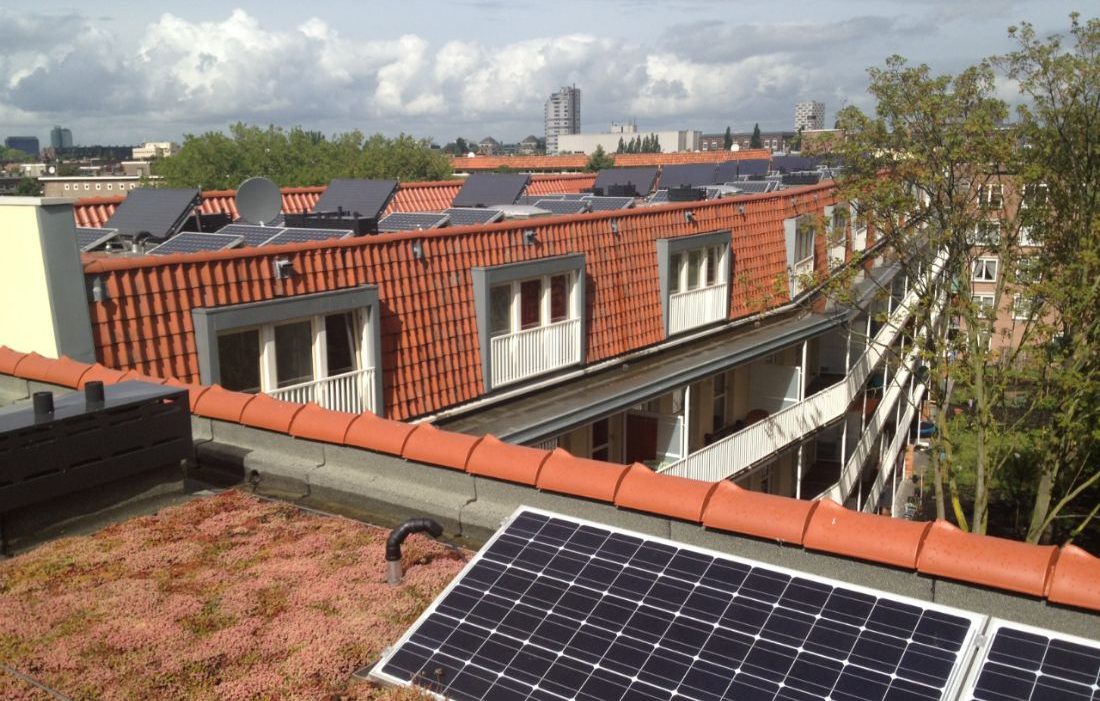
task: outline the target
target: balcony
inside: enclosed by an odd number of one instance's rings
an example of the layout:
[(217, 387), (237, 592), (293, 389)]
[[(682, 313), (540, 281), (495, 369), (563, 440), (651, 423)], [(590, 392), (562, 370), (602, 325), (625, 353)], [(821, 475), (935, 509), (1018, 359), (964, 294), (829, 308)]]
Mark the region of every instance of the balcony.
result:
[(794, 298), (803, 292), (807, 288), (805, 281), (814, 271), (814, 256), (810, 255), (802, 260), (795, 263), (791, 270), (791, 297)]
[(575, 364), (581, 361), (581, 319), (568, 319), (563, 321), (520, 331), (516, 333), (497, 336), (491, 339), (491, 386), (495, 388)]
[(728, 285), (724, 283), (681, 292), (669, 294), (669, 334), (671, 335), (704, 325), (725, 319), (728, 314)]
[(298, 384), (266, 392), (270, 396), (282, 400), (301, 403), (314, 402), (326, 409), (351, 413), (374, 412), (373, 400), (374, 368), (367, 368)]

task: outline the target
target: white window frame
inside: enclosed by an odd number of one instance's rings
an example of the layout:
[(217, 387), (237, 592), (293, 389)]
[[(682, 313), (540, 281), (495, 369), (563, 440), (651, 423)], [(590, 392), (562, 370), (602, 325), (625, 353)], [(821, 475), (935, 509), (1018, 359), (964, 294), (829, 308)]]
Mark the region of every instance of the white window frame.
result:
[(977, 224), (974, 234), (974, 242), (976, 246), (995, 247), (999, 246), (1002, 228), (1002, 224), (1000, 220), (996, 219), (987, 219)]
[[(727, 230), (683, 237), (658, 239), (656, 243), (658, 271), (665, 337), (726, 319), (728, 312), (732, 263), (731, 232)], [(704, 290), (721, 290), (724, 285), (725, 297), (720, 305), (721, 313), (713, 318), (707, 317), (692, 326), (673, 331), (671, 323), (673, 295)], [(693, 254), (699, 255), (698, 277), (694, 285), (690, 284), (690, 261)], [(707, 279), (713, 271), (713, 280), (708, 283)], [(674, 289), (672, 284), (673, 280), (677, 281)]]
[[(574, 270), (523, 278), (491, 286), (489, 291), (491, 304), (493, 290), (503, 287), (510, 287), (509, 318), (509, 327), (505, 334), (514, 334), (524, 330), (522, 326), (522, 296), (521, 292), (523, 284), (535, 280), (540, 280), (539, 319), (538, 324), (530, 328), (545, 327), (557, 322), (552, 321), (552, 280), (556, 277), (566, 276), (567, 280), (566, 317), (557, 321), (563, 321), (580, 318), (580, 297), (578, 289), (578, 272)], [(490, 337), (504, 334), (494, 333), (490, 328)]]
[(996, 303), (996, 295), (991, 293), (972, 293), (971, 298), (974, 303), (978, 305), (979, 309), (979, 316), (985, 320), (993, 320), (996, 316), (995, 301)]
[(972, 280), (976, 282), (996, 282), (999, 265), (999, 259), (994, 257), (982, 257), (974, 260), (972, 271)]
[(987, 183), (982, 186), (980, 197), (980, 203), (985, 208), (998, 210), (1004, 207), (1004, 187), (1003, 183)]

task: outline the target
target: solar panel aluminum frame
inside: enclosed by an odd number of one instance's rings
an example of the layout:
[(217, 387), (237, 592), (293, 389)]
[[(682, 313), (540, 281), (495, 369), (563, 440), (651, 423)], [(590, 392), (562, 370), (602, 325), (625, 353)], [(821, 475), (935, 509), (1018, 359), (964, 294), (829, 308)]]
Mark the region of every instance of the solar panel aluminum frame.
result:
[[(230, 249), (238, 247), (242, 245), (244, 241), (244, 237), (240, 235), (199, 232), (181, 232), (154, 247), (146, 251), (146, 255), (173, 255), (181, 253), (185, 254), (217, 251)], [(157, 252), (162, 248), (168, 248), (181, 237), (188, 235), (196, 235), (200, 237), (217, 237), (226, 239), (226, 242), (219, 248), (213, 248), (201, 249), (193, 251), (177, 251)]]
[[(90, 252), (103, 245), (117, 235), (118, 231), (112, 228), (103, 228), (98, 230), (103, 232), (101, 236), (93, 241), (80, 247), (80, 252)], [(94, 227), (76, 227), (79, 229), (90, 229)]]
[(977, 653), (972, 660), (963, 685), (961, 698), (972, 699), (976, 698), (977, 686), (986, 665), (997, 633), (1004, 629), (1010, 629), (1096, 649), (1100, 655), (1100, 641), (1062, 633), (1057, 631), (1019, 623), (995, 617), (990, 617), (983, 634), (977, 642), (978, 648)]
[[(498, 529), (394, 644), (384, 650), (381, 657), (370, 669), (369, 676), (381, 683), (396, 686), (414, 686), (412, 683), (383, 671), (389, 662), (436, 611), (439, 606), (463, 581), (504, 534), (512, 523), (525, 512), (576, 523), (580, 527), (589, 527), (643, 540), (647, 542), (734, 562), (752, 568), (760, 568), (792, 577), (796, 577), (833, 587), (839, 587), (850, 591), (964, 618), (970, 622), (966, 636), (959, 649), (958, 658), (940, 700), (956, 699), (963, 688), (967, 672), (974, 664), (979, 636), (990, 620), (989, 616), (841, 581), (669, 539), (620, 528), (606, 524), (521, 504), (503, 521)], [(417, 690), (433, 698), (446, 701), (447, 697), (423, 686), (416, 686)]]

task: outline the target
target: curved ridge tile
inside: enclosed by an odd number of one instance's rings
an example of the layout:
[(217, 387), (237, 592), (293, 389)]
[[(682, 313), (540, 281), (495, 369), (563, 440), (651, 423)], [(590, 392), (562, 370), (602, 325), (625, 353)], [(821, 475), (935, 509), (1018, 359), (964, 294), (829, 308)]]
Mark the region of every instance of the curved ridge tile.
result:
[(700, 523), (707, 503), (718, 486), (718, 482), (707, 482), (657, 473), (640, 463), (635, 463), (628, 468), (619, 485), (614, 501), (616, 506), (696, 523)]
[(1100, 611), (1100, 558), (1096, 557), (1079, 547), (1072, 545), (1067, 545), (1062, 547), (1053, 571), (1047, 593), (1050, 602)]
[(198, 402), (201, 396), (211, 388), (206, 385), (186, 383), (176, 378), (167, 378), (164, 383), (167, 386), (181, 387), (188, 390), (188, 396), (191, 413), (194, 413)]
[(14, 370), (14, 374), (24, 379), (42, 382), (48, 382), (49, 372), (52, 366), (55, 361), (32, 351), (24, 356), (16, 365)]
[(472, 474), (533, 486), (537, 483), (539, 472), (545, 462), (550, 456), (550, 451), (502, 442), (494, 436), (488, 434), (474, 447), (465, 469)]
[(441, 430), (428, 423), (417, 425), (406, 441), (402, 455), (406, 459), (465, 471), (471, 453), (482, 439), (474, 436)]
[(200, 396), (193, 406), (193, 413), (209, 418), (218, 419), (235, 423), (240, 423), (243, 412), (247, 405), (258, 396), (224, 389), (221, 385), (214, 384)]
[(393, 455), (401, 455), (410, 436), (416, 427), (400, 422), (382, 418), (369, 412), (365, 412), (353, 418), (352, 422), (348, 427), (343, 440), (345, 445)]
[(282, 433), (289, 433), (290, 427), (298, 413), (302, 411), (305, 405), (298, 403), (277, 399), (264, 394), (257, 394), (243, 407), (240, 422), (245, 425)]
[(0, 346), (0, 374), (13, 375), (16, 367), (24, 358), (26, 354), (14, 350), (6, 346)]
[(82, 377), (94, 366), (89, 363), (80, 362), (66, 356), (62, 356), (53, 362), (45, 380), (49, 383), (74, 388), (78, 387)]
[(922, 573), (1040, 597), (1044, 594), (1057, 548), (1053, 546), (1041, 546), (985, 535), (977, 535), (965, 532), (946, 521), (936, 521), (929, 530), (918, 557), (917, 570)]
[(81, 377), (78, 386), (81, 390), (88, 382), (95, 381), (100, 381), (107, 385), (114, 384), (120, 381), (125, 373), (119, 370), (109, 368), (97, 362), (85, 373)]
[(794, 544), (802, 545), (808, 521), (818, 503), (746, 490), (724, 480), (716, 488), (704, 511), (702, 521), (705, 527)]
[(162, 385), (166, 383), (166, 379), (156, 377), (138, 372), (130, 369), (119, 378), (119, 382), (134, 380), (135, 381), (139, 381)]
[(326, 409), (314, 403), (308, 403), (294, 416), (289, 428), (290, 435), (300, 438), (336, 444), (344, 444), (348, 429), (358, 416), (354, 414)]
[(917, 568), (917, 560), (923, 540), (932, 523), (920, 523), (850, 510), (831, 500), (820, 500), (818, 507), (810, 517), (803, 544), (806, 548), (913, 570)]
[(561, 448), (556, 448), (544, 463), (536, 484), (538, 489), (612, 503), (619, 486), (628, 469), (625, 465), (616, 465), (606, 462), (575, 457)]

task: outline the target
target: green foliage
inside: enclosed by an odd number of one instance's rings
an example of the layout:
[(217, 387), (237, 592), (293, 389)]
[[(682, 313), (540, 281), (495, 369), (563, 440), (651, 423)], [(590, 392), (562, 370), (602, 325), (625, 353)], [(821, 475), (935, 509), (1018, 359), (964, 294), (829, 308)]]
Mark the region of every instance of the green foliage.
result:
[(616, 153), (620, 154), (625, 152), (625, 148), (626, 148), (623, 137), (620, 137), (617, 148)]
[(7, 147), (0, 145), (0, 163), (17, 162), (31, 162), (35, 159), (30, 155), (21, 150)]
[(42, 195), (43, 189), (41, 185), (37, 179), (29, 177), (22, 177), (17, 186), (16, 193), (21, 196), (38, 196)]
[(750, 149), (758, 149), (763, 148), (763, 144), (761, 136), (761, 131), (757, 122), (754, 127), (750, 141)]
[(232, 189), (251, 176), (266, 176), (281, 186), (300, 186), (324, 184), (335, 178), (396, 178), (404, 180), (438, 180), (451, 176), (450, 159), (429, 147), (431, 143), (403, 134), (393, 139), (377, 134), (365, 139), (362, 133), (354, 131), (327, 138), (321, 133), (296, 127), (288, 131), (276, 126), (261, 127), (236, 123), (229, 128), (229, 133), (211, 132), (197, 136), (188, 134), (179, 153), (154, 164), (156, 173), (163, 176), (166, 187), (198, 187), (204, 189)]
[(725, 130), (724, 137), (724, 149), (728, 151), (732, 148), (733, 144), (733, 139), (731, 129), (728, 125)]
[(610, 155), (606, 153), (602, 146), (598, 145), (590, 156), (585, 167), (585, 171), (592, 172), (614, 167), (614, 158)]

